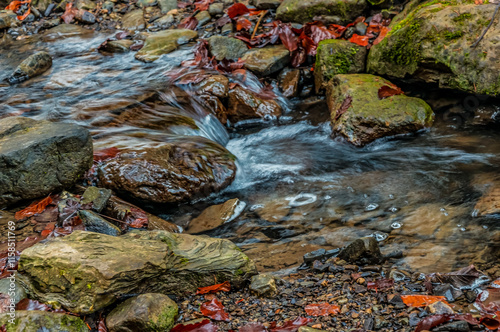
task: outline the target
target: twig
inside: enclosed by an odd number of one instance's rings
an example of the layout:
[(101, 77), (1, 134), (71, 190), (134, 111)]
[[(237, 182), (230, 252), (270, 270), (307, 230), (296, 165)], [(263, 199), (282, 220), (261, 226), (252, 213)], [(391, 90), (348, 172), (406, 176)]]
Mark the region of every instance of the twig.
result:
[(250, 39), (252, 40), (254, 38), (261, 21), (262, 21), (263, 17), (267, 14), (268, 11), (266, 10), (262, 12), (255, 26), (252, 34)]
[(480, 42), (483, 38), (493, 23), (493, 22), (498, 11), (500, 7), (500, 2), (499, 2), (496, 7), (492, 17), (489, 24), (478, 39), (471, 47), (471, 48), (475, 48)]
[(117, 219), (111, 217), (106, 215), (101, 214), (96, 212), (96, 214), (102, 217), (107, 218), (120, 223), (127, 224), (128, 226), (128, 223)]

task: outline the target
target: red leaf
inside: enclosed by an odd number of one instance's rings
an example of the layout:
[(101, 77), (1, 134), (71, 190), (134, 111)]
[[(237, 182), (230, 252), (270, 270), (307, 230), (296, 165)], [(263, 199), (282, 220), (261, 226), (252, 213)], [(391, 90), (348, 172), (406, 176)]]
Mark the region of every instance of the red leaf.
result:
[(114, 158), (117, 156), (120, 151), (118, 148), (114, 147), (109, 147), (111, 148), (101, 149), (103, 150), (94, 151), (93, 155), (94, 157), (94, 161), (98, 162)]
[(73, 3), (67, 3), (66, 5), (64, 14), (61, 17), (66, 24), (70, 24), (72, 22), (78, 11), (78, 9), (77, 8), (73, 8)]
[(297, 331), (299, 327), (306, 325), (313, 320), (310, 320), (312, 319), (302, 317), (298, 317), (293, 321), (287, 321), (281, 326), (275, 326), (276, 323), (272, 324), (270, 332), (293, 332)]
[(15, 213), (15, 218), (18, 220), (26, 218), (39, 213), (43, 212), (48, 205), (52, 203), (52, 198), (49, 196), (38, 202), (30, 204), (28, 207)]
[(446, 303), (446, 297), (442, 296), (419, 295), (401, 295), (401, 297), (403, 301), (407, 306), (412, 307), (424, 307), (436, 302), (440, 301)]
[(199, 295), (210, 293), (216, 293), (220, 291), (229, 292), (231, 288), (230, 283), (229, 281), (225, 281), (224, 283), (214, 285), (205, 287), (201, 287), (197, 290), (196, 294)]
[(396, 95), (404, 94), (404, 92), (398, 87), (394, 85), (392, 87), (387, 85), (385, 85), (378, 89), (378, 95), (379, 99), (383, 99)]
[(135, 207), (131, 207), (129, 213), (128, 211), (124, 219), (124, 221), (130, 226), (128, 227), (137, 228), (147, 228), (149, 221), (146, 212), (141, 209)]
[(233, 19), (237, 16), (249, 13), (250, 12), (248, 8), (242, 3), (237, 3), (235, 4), (234, 4), (227, 9), (227, 13), (230, 18)]
[(392, 279), (380, 279), (372, 282), (368, 282), (367, 285), (367, 289), (372, 289), (377, 291), (379, 290), (391, 288), (394, 286), (394, 280)]
[(340, 310), (340, 307), (336, 305), (332, 305), (328, 303), (321, 303), (319, 304), (310, 304), (305, 307), (305, 310), (308, 315), (313, 316), (327, 316), (331, 314), (333, 315), (337, 314)]
[(376, 45), (382, 41), (390, 30), (386, 27), (382, 27), (378, 36), (373, 42), (372, 45)]
[(45, 304), (44, 304), (37, 301), (26, 298), (18, 302), (16, 306), (16, 310), (27, 310), (32, 311), (30, 310), (45, 311), (52, 311), (51, 307)]
[(248, 31), (252, 27), (252, 23), (247, 19), (243, 17), (239, 17), (236, 21), (236, 27), (237, 31), (246, 30)]
[(292, 30), (290, 25), (288, 24), (282, 24), (281, 26), (280, 24), (279, 36), (281, 41), (286, 48), (291, 52), (297, 50), (298, 46), (297, 42), (297, 38)]
[(454, 320), (462, 320), (474, 325), (480, 324), (480, 323), (469, 314), (462, 315), (456, 314), (453, 315), (445, 314), (438, 315), (428, 316), (421, 320), (417, 326), (415, 332), (425, 331), (430, 330), (435, 327), (444, 323)]
[(208, 10), (210, 4), (214, 2), (214, 0), (202, 0), (194, 3), (195, 7), (195, 11), (197, 10), (201, 11), (205, 11)]
[(308, 34), (314, 43), (316, 47), (321, 41), (329, 39), (334, 39), (339, 38), (341, 34), (340, 34), (335, 30), (330, 30), (321, 25), (322, 24), (317, 23), (317, 24), (309, 26), (310, 33)]
[(98, 324), (98, 332), (108, 332), (108, 330), (105, 323), (105, 319), (103, 318), (101, 318)]
[(500, 326), (500, 321), (498, 317), (499, 316), (495, 316), (487, 315), (489, 316), (485, 316), (480, 319), (480, 323), (490, 330), (497, 330)]
[(26, 10), (23, 15), (17, 15), (17, 19), (21, 21), (25, 19), (31, 12), (31, 0), (25, 1), (17, 1), (15, 0), (10, 3), (5, 9), (7, 10), (11, 10), (17, 14), (24, 4), (27, 4), (28, 6)]
[(369, 42), (369, 37), (367, 36), (361, 36), (356, 34), (352, 34), (354, 35), (348, 40), (352, 43), (354, 43), (360, 46), (367, 46)]
[(253, 323), (249, 323), (239, 329), (239, 332), (266, 332), (267, 330), (264, 326), (263, 324), (256, 322), (251, 322)]
[(185, 18), (178, 26), (178, 28), (185, 29), (195, 30), (198, 25), (198, 20), (193, 16), (192, 16)]
[(224, 311), (224, 307), (221, 303), (221, 302), (216, 299), (218, 298), (215, 298), (211, 300), (211, 301), (203, 303), (200, 308), (201, 313), (205, 316), (218, 321), (228, 321), (230, 320), (229, 315), (228, 313)]
[(173, 327), (170, 331), (171, 332), (215, 332), (218, 330), (217, 326), (213, 324), (210, 320), (206, 319), (205, 319), (201, 321), (193, 324), (179, 324)]
[(340, 108), (336, 111), (335, 120), (335, 121), (339, 119), (349, 108), (350, 107), (352, 102), (352, 98), (351, 96), (347, 96), (345, 100), (343, 102)]

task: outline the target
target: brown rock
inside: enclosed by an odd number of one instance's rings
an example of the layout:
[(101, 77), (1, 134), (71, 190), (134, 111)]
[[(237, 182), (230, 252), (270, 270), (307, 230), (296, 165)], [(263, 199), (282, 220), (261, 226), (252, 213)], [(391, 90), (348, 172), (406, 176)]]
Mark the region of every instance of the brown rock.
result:
[(215, 228), (225, 223), (230, 221), (238, 216), (245, 204), (235, 197), (234, 199), (229, 200), (222, 204), (210, 206), (201, 213), (201, 215), (193, 219), (188, 225), (187, 232), (192, 234)]
[(301, 74), (299, 69), (291, 69), (285, 68), (280, 74), (279, 79), (281, 91), (282, 91), (284, 96), (288, 98), (297, 96), (299, 87), (300, 79)]
[(282, 113), (281, 106), (274, 100), (269, 100), (263, 99), (256, 94), (239, 86), (229, 91), (229, 97), (227, 113), (227, 118), (232, 122), (237, 122), (243, 120), (257, 118), (274, 118), (279, 117)]

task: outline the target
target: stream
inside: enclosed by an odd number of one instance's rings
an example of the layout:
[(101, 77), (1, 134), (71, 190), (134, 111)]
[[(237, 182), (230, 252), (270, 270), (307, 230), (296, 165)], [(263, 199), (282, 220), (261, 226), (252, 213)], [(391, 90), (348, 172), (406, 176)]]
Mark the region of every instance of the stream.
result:
[[(167, 74), (192, 55), (191, 43), (149, 65), (134, 60), (134, 53), (106, 55), (97, 52), (97, 47), (111, 35), (96, 33), (83, 36), (35, 35), (14, 43), (4, 38), (0, 52), (0, 81), (6, 78), (24, 58), (37, 51), (48, 51), (54, 59), (53, 67), (42, 75), (16, 86), (0, 83), (0, 117), (18, 116), (81, 124), (92, 132), (95, 150), (113, 146), (139, 149), (187, 135), (203, 136), (223, 145), (239, 159), (236, 180), (223, 191), (204, 200), (176, 207), (154, 207), (154, 212), (182, 227), (208, 206), (237, 197), (246, 204), (240, 215), (232, 221), (203, 234), (230, 239), (255, 261), (261, 271), (287, 271), (300, 265), (304, 254), (320, 248), (330, 249), (343, 246), (362, 236), (374, 236), (381, 242), (383, 254), (405, 252), (396, 264), (422, 272), (451, 271), (473, 262), (484, 262), (499, 256), (499, 222), (495, 217), (476, 217), (475, 206), (488, 187), (500, 183), (500, 133), (493, 128), (467, 125), (466, 121), (438, 110), (434, 127), (419, 134), (377, 141), (363, 148), (357, 148), (331, 136), (328, 107), (322, 101), (308, 105), (279, 98), (287, 112), (277, 121), (240, 123), (228, 130), (189, 93), (190, 87), (173, 87)], [(443, 102), (461, 105), (465, 95), (420, 92), (432, 106)], [(248, 77), (245, 84), (250, 88), (260, 88), (257, 78)]]

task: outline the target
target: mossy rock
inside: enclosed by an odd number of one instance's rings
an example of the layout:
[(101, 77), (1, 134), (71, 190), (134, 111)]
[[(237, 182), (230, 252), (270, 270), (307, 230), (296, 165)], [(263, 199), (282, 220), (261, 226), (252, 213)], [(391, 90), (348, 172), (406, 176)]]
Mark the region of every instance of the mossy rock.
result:
[(152, 33), (145, 40), (143, 48), (137, 52), (135, 58), (144, 62), (152, 62), (158, 59), (161, 55), (170, 53), (178, 48), (178, 46), (188, 43), (190, 40), (194, 39), (199, 35), (195, 31), (187, 29), (172, 29), (163, 31)]
[(475, 5), (472, 0), (432, 0), (423, 2), (414, 0), (401, 13), (396, 16), (389, 27), (390, 31), (382, 42), (372, 47), (368, 55), (367, 70), (370, 73), (401, 78), (416, 78), (426, 82), (438, 82), (440, 87), (457, 89), (469, 92), (490, 95), (498, 95), (500, 91), (500, 64), (495, 56), (500, 53), (500, 44), (497, 39), (500, 29), (500, 24), (494, 24), (477, 47), (471, 47), (486, 26), (496, 7), (494, 4)]
[(367, 51), (365, 47), (362, 47), (344, 40), (338, 40), (328, 39), (320, 42), (317, 49), (316, 61), (314, 73), (315, 79), (315, 87), (317, 93), (323, 90), (328, 81), (338, 74), (348, 74), (364, 72)]
[(114, 303), (123, 295), (154, 293), (171, 294), (181, 296), (194, 293), (198, 287), (211, 286), (215, 280), (228, 281), (236, 288), (240, 287), (252, 276), (256, 274), (255, 264), (235, 245), (228, 240), (182, 234), (176, 234), (165, 231), (133, 231), (118, 237), (84, 231), (75, 231), (71, 235), (35, 245), (23, 251), (19, 263), (19, 281), (24, 285), (31, 297), (43, 302), (49, 302), (55, 306), (60, 306), (74, 313), (87, 314), (100, 310)]
[(434, 119), (434, 115), (430, 106), (420, 99), (401, 95), (396, 95), (383, 99), (379, 99), (378, 92), (381, 87), (386, 86), (393, 87), (392, 83), (380, 77), (366, 74), (335, 75), (327, 87), (327, 101), (331, 116), (333, 133), (345, 137), (348, 141), (357, 146), (362, 146), (383, 137), (415, 132), (431, 125)]
[(47, 331), (54, 332), (58, 331), (73, 332), (86, 332), (90, 331), (84, 322), (78, 317), (61, 313), (57, 313), (42, 311), (37, 311), (35, 310), (31, 311), (17, 310), (15, 313), (15, 317), (12, 324), (12, 317), (8, 314), (0, 314), (0, 326), (6, 325), (6, 332), (34, 332)]
[(361, 15), (367, 6), (366, 0), (284, 0), (278, 8), (276, 13), (278, 19), (283, 21), (305, 23), (314, 21), (316, 17), (323, 16), (335, 18), (336, 23), (343, 24), (352, 22), (357, 16)]

